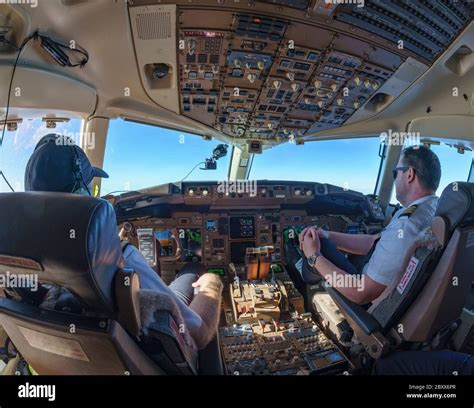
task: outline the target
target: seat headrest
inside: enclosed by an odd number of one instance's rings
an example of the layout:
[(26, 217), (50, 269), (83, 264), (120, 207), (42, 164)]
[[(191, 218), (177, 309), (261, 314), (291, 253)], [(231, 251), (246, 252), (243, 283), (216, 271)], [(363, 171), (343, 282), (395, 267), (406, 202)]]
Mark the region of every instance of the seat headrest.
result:
[(450, 236), (456, 227), (461, 223), (472, 221), (474, 220), (474, 202), (473, 198), (474, 192), (474, 183), (462, 182), (452, 182), (443, 191), (439, 199), (435, 216), (441, 217), (447, 221), (448, 236)]
[(123, 265), (122, 253), (117, 231), (116, 217), (112, 206), (105, 200), (73, 194), (36, 192), (0, 194), (0, 274), (11, 273), (38, 274), (39, 282), (51, 282), (67, 288), (78, 296), (89, 310), (109, 313), (115, 311), (113, 281), (117, 269)]

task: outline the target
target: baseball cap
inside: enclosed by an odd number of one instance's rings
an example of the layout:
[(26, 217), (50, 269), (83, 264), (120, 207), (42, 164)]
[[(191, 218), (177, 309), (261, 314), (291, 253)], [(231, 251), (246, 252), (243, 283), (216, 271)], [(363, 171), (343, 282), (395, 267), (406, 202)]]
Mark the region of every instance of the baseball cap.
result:
[(48, 134), (42, 138), (35, 147), (34, 151), (27, 164), (25, 174), (25, 191), (73, 192), (77, 189), (88, 185), (94, 177), (109, 178), (108, 174), (101, 169), (92, 166), (84, 151), (69, 137), (55, 134)]

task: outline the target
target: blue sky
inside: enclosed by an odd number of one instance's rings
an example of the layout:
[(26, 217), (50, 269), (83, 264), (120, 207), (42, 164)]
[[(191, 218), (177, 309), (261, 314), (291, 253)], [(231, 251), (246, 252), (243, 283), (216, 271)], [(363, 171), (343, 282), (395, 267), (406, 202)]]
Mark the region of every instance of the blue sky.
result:
[[(220, 142), (214, 141), (207, 141), (198, 136), (189, 135), (165, 129), (117, 120), (113, 120), (110, 125), (104, 164), (104, 168), (111, 177), (103, 180), (102, 194), (118, 190), (132, 190), (180, 180), (198, 163), (211, 155), (213, 149)], [(286, 144), (271, 149), (255, 157), (250, 175), (250, 179), (269, 179), (314, 181), (330, 183), (365, 193), (373, 193), (379, 162), (379, 138), (374, 138), (311, 142), (304, 145)], [(0, 153), (0, 166), (16, 190), (23, 190), (24, 169), (37, 141), (45, 134), (50, 133), (38, 119), (21, 124), (18, 132), (7, 132)], [(466, 180), (472, 159), (472, 153), (458, 154), (455, 149), (443, 146), (433, 146), (433, 151), (439, 155), (442, 166), (443, 175), (438, 193), (450, 182), (458, 180)], [(186, 180), (222, 180), (227, 178), (231, 148), (229, 154), (218, 162), (218, 169), (214, 171), (195, 170)], [(79, 140), (80, 121), (74, 120), (67, 124), (60, 125), (54, 132), (66, 134)], [(0, 191), (8, 191), (8, 187), (0, 179)]]

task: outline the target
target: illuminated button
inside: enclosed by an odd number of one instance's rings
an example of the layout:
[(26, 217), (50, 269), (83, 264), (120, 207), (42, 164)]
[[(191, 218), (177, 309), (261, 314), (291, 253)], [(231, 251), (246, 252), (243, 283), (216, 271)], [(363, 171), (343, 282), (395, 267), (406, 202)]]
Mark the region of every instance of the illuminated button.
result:
[(189, 73), (191, 69), (190, 65), (186, 64), (185, 66), (184, 64), (184, 71), (185, 73)]
[(265, 68), (265, 64), (263, 60), (262, 62), (261, 60), (257, 62), (257, 67), (260, 69), (258, 70), (263, 70)]
[(379, 86), (379, 85), (377, 82), (373, 82), (372, 84), (372, 88), (375, 90), (377, 90)]
[(324, 104), (324, 102), (320, 100), (320, 101), (317, 102), (317, 104), (319, 108), (323, 108)]
[(360, 77), (359, 76), (355, 76), (354, 79), (354, 81), (356, 85), (360, 85), (361, 81)]
[(241, 61), (239, 59), (235, 59), (234, 61), (234, 65), (236, 68), (240, 68), (241, 66)]
[(311, 190), (307, 190), (306, 192), (306, 196), (311, 196), (312, 195), (312, 191)]
[(194, 190), (193, 189), (189, 189), (188, 191), (188, 195), (193, 196), (194, 196)]
[(298, 91), (299, 87), (299, 84), (294, 82), (291, 84), (291, 88), (294, 92)]
[(266, 188), (262, 188), (261, 190), (261, 194), (265, 195), (267, 193), (267, 189)]
[(204, 65), (200, 65), (198, 68), (199, 73), (204, 73), (205, 69), (205, 66)]
[(332, 91), (336, 91), (337, 89), (337, 84), (333, 83), (332, 85), (331, 83), (331, 89)]
[(212, 68), (213, 75), (214, 74), (218, 74), (220, 71), (220, 67), (218, 65), (214, 65)]
[(360, 107), (360, 103), (357, 101), (356, 100), (353, 104), (354, 108), (357, 109)]
[(294, 193), (296, 196), (300, 196), (302, 192), (301, 189), (296, 189), (295, 188)]
[(286, 75), (286, 76), (290, 81), (294, 81), (295, 77), (295, 74), (292, 72), (288, 72)]
[(281, 86), (281, 81), (277, 80), (274, 80), (273, 82), (273, 86), (275, 89), (279, 89)]
[(322, 87), (322, 82), (320, 80), (316, 80), (314, 83), (315, 88), (318, 89)]
[(304, 98), (304, 103), (308, 105), (311, 104), (311, 98), (307, 97)]
[(365, 89), (366, 87), (367, 89), (371, 87), (372, 86), (370, 81), (369, 80), (367, 80), (365, 81), (364, 82)]
[(203, 196), (207, 196), (209, 192), (206, 188), (205, 190), (202, 190), (202, 194)]
[(344, 101), (343, 100), (342, 98), (338, 98), (336, 101), (338, 105), (342, 105)]
[(248, 79), (250, 83), (254, 83), (256, 79), (257, 78), (255, 74), (248, 74), (247, 79)]

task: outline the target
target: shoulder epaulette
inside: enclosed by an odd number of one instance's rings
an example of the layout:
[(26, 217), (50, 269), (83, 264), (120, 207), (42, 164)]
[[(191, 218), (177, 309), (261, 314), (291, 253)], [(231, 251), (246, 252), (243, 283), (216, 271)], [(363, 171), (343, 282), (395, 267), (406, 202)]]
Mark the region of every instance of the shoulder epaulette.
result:
[(413, 205), (407, 208), (400, 214), (399, 218), (404, 217), (409, 217), (414, 213), (417, 208), (417, 205)]

